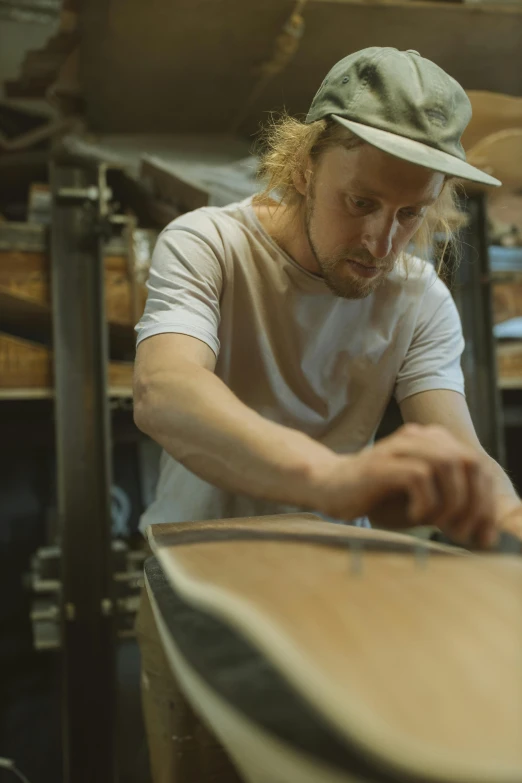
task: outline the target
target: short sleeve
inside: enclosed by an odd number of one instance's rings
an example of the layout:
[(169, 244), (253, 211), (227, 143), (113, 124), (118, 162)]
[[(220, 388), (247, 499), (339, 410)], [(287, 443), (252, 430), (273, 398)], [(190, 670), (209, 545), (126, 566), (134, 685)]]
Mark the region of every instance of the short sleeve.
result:
[(418, 312), (417, 321), (411, 342), (397, 377), (395, 389), (395, 398), (399, 404), (408, 397), (421, 392), (438, 389), (454, 390), (464, 395), (464, 379), (461, 367), (461, 358), (464, 347), (464, 341), (459, 313), (449, 291), (442, 281), (433, 274), (424, 295)]
[(218, 333), (220, 318), (220, 299), (223, 282), (223, 248), (213, 237), (187, 226), (171, 224), (159, 237), (154, 251), (147, 284), (148, 295), (144, 313), (136, 327), (138, 344), (145, 339), (161, 333), (179, 333), (195, 337), (206, 343), (218, 357), (220, 347)]

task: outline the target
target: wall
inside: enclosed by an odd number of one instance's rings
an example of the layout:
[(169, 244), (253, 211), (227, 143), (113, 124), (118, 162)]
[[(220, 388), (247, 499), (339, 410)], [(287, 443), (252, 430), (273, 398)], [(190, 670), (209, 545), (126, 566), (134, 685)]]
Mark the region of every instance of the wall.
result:
[[(82, 19), (81, 74), (91, 128), (106, 132), (223, 132), (229, 130), (236, 114), (251, 94), (258, 80), (257, 67), (273, 55), (275, 40), (296, 4), (291, 0), (142, 0), (90, 0), (85, 4)], [(304, 113), (326, 72), (339, 59), (356, 50), (374, 45), (416, 49), (442, 66), (468, 89), (481, 89), (522, 95), (522, 6), (510, 9), (443, 2), (351, 2), (347, 0), (309, 0), (303, 11), (306, 28), (297, 54), (283, 74), (279, 75), (259, 94), (243, 127), (245, 134), (254, 130), (267, 111), (286, 106), (291, 113)]]

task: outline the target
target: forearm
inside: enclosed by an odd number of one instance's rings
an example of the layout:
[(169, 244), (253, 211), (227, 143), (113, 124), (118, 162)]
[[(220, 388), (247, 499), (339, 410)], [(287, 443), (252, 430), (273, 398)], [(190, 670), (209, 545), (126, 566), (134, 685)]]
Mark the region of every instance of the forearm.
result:
[(232, 492), (250, 495), (280, 502), (311, 507), (314, 497), (320, 494), (320, 473), (337, 458), (333, 452), (302, 433), (266, 420), (241, 402), (216, 375), (203, 368), (192, 367), (155, 373), (143, 388), (136, 388), (135, 417), (137, 425), (164, 448), (170, 455), (204, 480)]

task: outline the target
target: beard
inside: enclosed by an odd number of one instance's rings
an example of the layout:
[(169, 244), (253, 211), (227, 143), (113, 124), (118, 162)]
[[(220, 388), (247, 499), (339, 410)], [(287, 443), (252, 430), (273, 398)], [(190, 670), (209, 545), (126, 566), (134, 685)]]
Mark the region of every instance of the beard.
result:
[[(314, 239), (313, 223), (315, 207), (315, 189), (312, 184), (306, 204), (305, 227), (308, 241), (325, 283), (332, 293), (337, 296), (348, 299), (361, 299), (365, 298), (377, 290), (385, 281), (395, 264), (395, 258), (392, 254), (377, 262), (375, 258), (365, 249), (360, 247), (347, 248), (328, 255), (321, 253)], [(379, 273), (371, 278), (361, 277), (348, 261), (355, 261), (367, 266), (379, 267)]]

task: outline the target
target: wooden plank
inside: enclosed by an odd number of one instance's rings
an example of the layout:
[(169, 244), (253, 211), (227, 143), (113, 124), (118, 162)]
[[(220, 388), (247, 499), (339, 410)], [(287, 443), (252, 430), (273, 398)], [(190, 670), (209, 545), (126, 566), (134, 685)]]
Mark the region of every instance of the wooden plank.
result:
[[(38, 390), (33, 393), (37, 396), (43, 395), (42, 389), (52, 389), (54, 383), (51, 350), (43, 345), (0, 332), (0, 389), (7, 390), (23, 390), (27, 393), (32, 394), (31, 390)], [(108, 387), (115, 392), (116, 396), (132, 396), (133, 362), (110, 362), (108, 370)]]
[[(522, 341), (508, 341), (497, 343), (496, 349), (497, 365), (497, 371), (500, 382), (501, 388), (517, 388), (519, 383), (522, 378)], [(516, 386), (512, 385), (516, 382)]]
[(499, 388), (502, 390), (509, 390), (522, 389), (522, 375), (517, 377), (499, 377)]
[(26, 336), (34, 336), (46, 341), (51, 339), (51, 313), (49, 305), (37, 299), (29, 297), (20, 292), (14, 293), (9, 289), (0, 285), (0, 330), (11, 332), (17, 335)]
[(6, 401), (9, 400), (28, 400), (49, 399), (53, 397), (55, 392), (50, 388), (15, 388), (5, 389), (0, 387), (0, 400)]
[(500, 130), (483, 138), (468, 150), (467, 157), (470, 163), (486, 171), (500, 180), (504, 188), (513, 190), (522, 188), (522, 128), (511, 128)]
[(495, 323), (499, 323), (515, 317), (522, 317), (522, 281), (516, 282), (499, 282), (493, 281), (492, 291), (493, 297), (493, 314)]
[(115, 361), (109, 363), (108, 374), (108, 383), (109, 387), (119, 391), (120, 395), (122, 391), (126, 392), (130, 389), (132, 389), (133, 379), (133, 362), (113, 362)]
[(487, 11), (498, 11), (508, 13), (522, 13), (517, 4), (519, 0), (312, 0), (317, 3), (324, 2), (337, 2), (349, 5), (391, 6), (395, 8), (427, 7), (436, 8), (443, 6), (466, 5), (474, 8), (478, 7)]
[[(8, 332), (20, 337), (40, 341), (50, 342), (52, 338), (52, 315), (50, 305), (45, 299), (26, 296), (19, 290), (14, 291), (0, 285), (0, 331)], [(111, 357), (116, 358), (127, 358), (135, 353), (135, 335), (132, 323), (109, 322), (108, 326)]]
[(163, 570), (178, 595), (191, 606), (214, 617), (241, 634), (352, 750), (356, 749), (386, 779), (418, 779), (449, 783), (465, 780), (469, 783), (518, 783), (522, 776), (522, 708), (519, 697), (522, 687), (521, 651), (522, 647), (522, 558), (490, 555), (436, 556), (434, 551), (423, 562), (416, 557), (411, 537), (395, 534), (389, 540), (383, 531), (363, 531), (289, 514), (275, 525), (269, 519), (233, 520), (175, 525), (164, 535), (161, 524), (150, 530), (150, 539)]
[(491, 242), (497, 244), (506, 244), (509, 242), (513, 246), (522, 245), (522, 197), (516, 193), (507, 191), (504, 187), (493, 193), (488, 197), (487, 211), (491, 226), (490, 232)]
[(4, 333), (0, 333), (0, 385), (4, 388), (44, 388), (53, 386), (51, 354), (47, 347), (22, 339), (13, 337)]
[[(29, 299), (34, 299), (37, 304), (50, 306), (50, 280), (49, 257), (44, 253), (4, 250), (0, 252), (0, 287), (5, 291), (11, 291)], [(126, 256), (106, 256), (105, 261), (105, 279), (107, 320), (112, 323), (135, 325), (132, 309), (131, 289)], [(147, 294), (145, 285), (138, 285), (137, 290), (139, 306), (143, 312)]]
[[(0, 401), (29, 400), (54, 399), (54, 388), (21, 388), (5, 389), (0, 387)], [(132, 386), (109, 386), (107, 396), (114, 399), (132, 400), (133, 394)]]
[(496, 132), (510, 128), (522, 128), (522, 98), (515, 96), (479, 90), (468, 90), (468, 96), (472, 104), (473, 114), (472, 118), (462, 138), (463, 147), (467, 150), (486, 137)]

